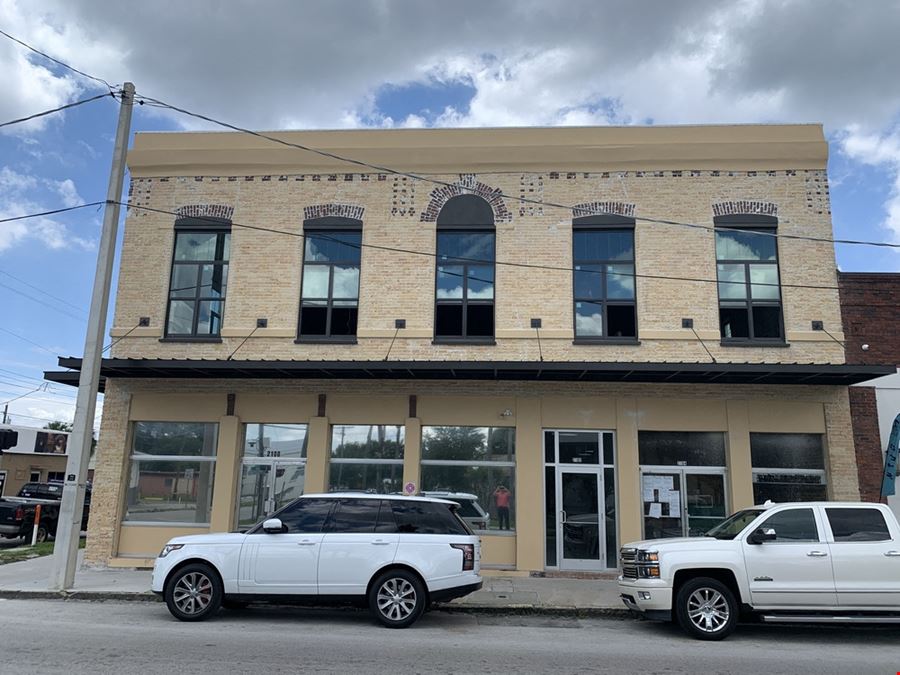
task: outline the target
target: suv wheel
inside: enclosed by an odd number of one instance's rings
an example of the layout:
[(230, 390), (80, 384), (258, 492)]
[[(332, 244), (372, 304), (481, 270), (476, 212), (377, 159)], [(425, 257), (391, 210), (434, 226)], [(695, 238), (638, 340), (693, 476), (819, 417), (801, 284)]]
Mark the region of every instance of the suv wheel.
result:
[(405, 628), (415, 622), (423, 613), (427, 604), (425, 588), (418, 576), (405, 570), (397, 569), (387, 571), (377, 577), (369, 592), (369, 607), (377, 619), (388, 628)]
[(207, 619), (219, 609), (223, 598), (223, 590), (217, 574), (210, 566), (200, 563), (187, 565), (180, 569), (170, 577), (165, 587), (164, 596), (169, 611), (176, 618), (182, 621), (198, 621)]
[(676, 597), (675, 613), (679, 624), (687, 634), (695, 638), (705, 640), (721, 640), (731, 634), (736, 627), (738, 608), (732, 591), (724, 584), (716, 579), (700, 577), (688, 581), (681, 586)]

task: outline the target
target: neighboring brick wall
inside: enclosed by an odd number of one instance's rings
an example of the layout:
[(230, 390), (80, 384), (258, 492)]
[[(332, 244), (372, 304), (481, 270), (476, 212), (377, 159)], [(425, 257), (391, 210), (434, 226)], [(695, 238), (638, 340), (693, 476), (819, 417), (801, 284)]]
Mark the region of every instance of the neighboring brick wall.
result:
[[(900, 274), (880, 273), (839, 273), (838, 276), (847, 359), (851, 363), (882, 365), (900, 365), (900, 278)], [(850, 387), (850, 402), (861, 495), (866, 501), (879, 501), (883, 472), (883, 458), (875, 388)], [(864, 344), (869, 345), (867, 350), (861, 349)]]
[(877, 502), (881, 501), (880, 494), (883, 472), (883, 455), (881, 447), (880, 434), (876, 402), (876, 389), (872, 387), (849, 387), (849, 397), (860, 494), (861, 500)]
[[(387, 353), (396, 317), (406, 319), (407, 329), (399, 334), (391, 351), (391, 359), (448, 359), (535, 360), (539, 349), (528, 319), (542, 317), (541, 345), (545, 360), (596, 361), (707, 361), (709, 357), (691, 331), (681, 329), (681, 317), (689, 317), (719, 362), (844, 362), (843, 349), (826, 335), (810, 331), (810, 321), (821, 320), (832, 333), (841, 324), (837, 291), (786, 285), (836, 287), (834, 252), (831, 244), (790, 238), (778, 241), (788, 348), (729, 348), (718, 345), (718, 300), (716, 284), (655, 278), (661, 276), (716, 280), (714, 237), (711, 231), (642, 221), (641, 216), (712, 226), (716, 210), (742, 208), (777, 214), (781, 233), (831, 238), (825, 170), (717, 171), (654, 171), (457, 174), (433, 176), (454, 186), (453, 190), (385, 174), (339, 174), (135, 177), (131, 187), (131, 203), (173, 212), (186, 205), (227, 205), (234, 208), (231, 255), (222, 344), (160, 344), (170, 272), (174, 216), (129, 208), (125, 229), (114, 326), (123, 333), (136, 325), (140, 316), (150, 316), (150, 329), (137, 330), (112, 348), (115, 357), (226, 358), (255, 326), (257, 317), (268, 317), (268, 327), (247, 340), (235, 358), (330, 359), (381, 359)], [(474, 192), (488, 199), (496, 211), (497, 260), (557, 267), (561, 270), (496, 266), (496, 346), (486, 347), (432, 345), (435, 260), (435, 209), (456, 192)], [(590, 211), (595, 207), (634, 213), (638, 279), (637, 298), (640, 346), (573, 346), (571, 209), (553, 208), (552, 202)], [(333, 211), (334, 205), (363, 211), (363, 244), (406, 249), (410, 254), (367, 247), (362, 251), (358, 345), (295, 344), (300, 292), (303, 217)], [(296, 236), (240, 228), (241, 223), (284, 231)], [(523, 205), (501, 194), (540, 200), (544, 205)]]

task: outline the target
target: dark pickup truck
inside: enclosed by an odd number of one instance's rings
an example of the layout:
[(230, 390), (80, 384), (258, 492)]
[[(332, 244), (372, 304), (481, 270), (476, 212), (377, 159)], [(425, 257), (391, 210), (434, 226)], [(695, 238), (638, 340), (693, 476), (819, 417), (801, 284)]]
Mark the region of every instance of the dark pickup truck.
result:
[[(26, 483), (20, 490), (17, 497), (0, 498), (0, 536), (7, 538), (25, 537), (30, 539), (32, 535), (36, 508), (39, 503), (41, 507), (40, 520), (38, 524), (38, 542), (46, 541), (50, 536), (55, 536), (63, 488), (63, 483)], [(89, 486), (86, 490), (82, 521), (82, 530), (86, 529), (90, 510), (91, 490)]]

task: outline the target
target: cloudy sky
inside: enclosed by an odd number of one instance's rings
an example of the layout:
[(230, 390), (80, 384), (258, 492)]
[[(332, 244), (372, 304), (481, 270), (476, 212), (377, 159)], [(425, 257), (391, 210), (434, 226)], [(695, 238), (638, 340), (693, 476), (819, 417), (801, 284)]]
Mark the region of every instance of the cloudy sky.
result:
[[(0, 28), (78, 69), (116, 83), (132, 80), (140, 93), (241, 125), (260, 129), (410, 126), (602, 125), (768, 122), (823, 122), (831, 145), (830, 174), (835, 236), (900, 242), (900, 0), (847, 1), (831, 0), (759, 1), (458, 0), (453, 3), (422, 0), (220, 1), (0, 0)], [(56, 216), (0, 224), (0, 403), (40, 386), (41, 371), (55, 366), (55, 354), (80, 354), (102, 213), (92, 208)], [(104, 199), (117, 111), (115, 101), (105, 99), (30, 123), (0, 129), (0, 219)], [(0, 35), (0, 123), (103, 92), (97, 83), (62, 69)], [(74, 390), (55, 385), (9, 404), (16, 423), (41, 425), (50, 418), (72, 419)], [(895, 250), (841, 246), (836, 254), (843, 270), (899, 271), (900, 254)], [(145, 106), (136, 110), (133, 131), (199, 128), (194, 120)]]

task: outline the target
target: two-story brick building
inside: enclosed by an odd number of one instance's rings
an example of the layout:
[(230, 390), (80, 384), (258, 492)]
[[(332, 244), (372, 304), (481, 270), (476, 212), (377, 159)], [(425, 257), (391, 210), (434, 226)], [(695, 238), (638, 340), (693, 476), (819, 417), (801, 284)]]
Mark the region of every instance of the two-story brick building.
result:
[[(444, 493), (463, 502), (463, 514), (483, 535), (485, 565), (523, 570), (600, 570), (615, 566), (617, 545), (642, 536), (675, 536), (703, 531), (733, 509), (769, 498), (860, 498), (847, 386), (888, 371), (875, 365), (846, 365), (843, 347), (812, 323), (842, 339), (833, 245), (826, 176), (827, 146), (820, 126), (776, 126), (336, 131), (275, 133), (278, 139), (361, 161), (372, 168), (239, 133), (138, 133), (129, 156), (131, 180), (110, 358), (104, 361), (105, 394), (87, 559), (97, 564), (134, 565), (151, 558), (171, 535), (243, 528), (301, 492), (336, 490)], [(73, 372), (47, 374), (56, 381), (72, 381)], [(60, 365), (78, 370), (79, 359), (60, 359)]]

